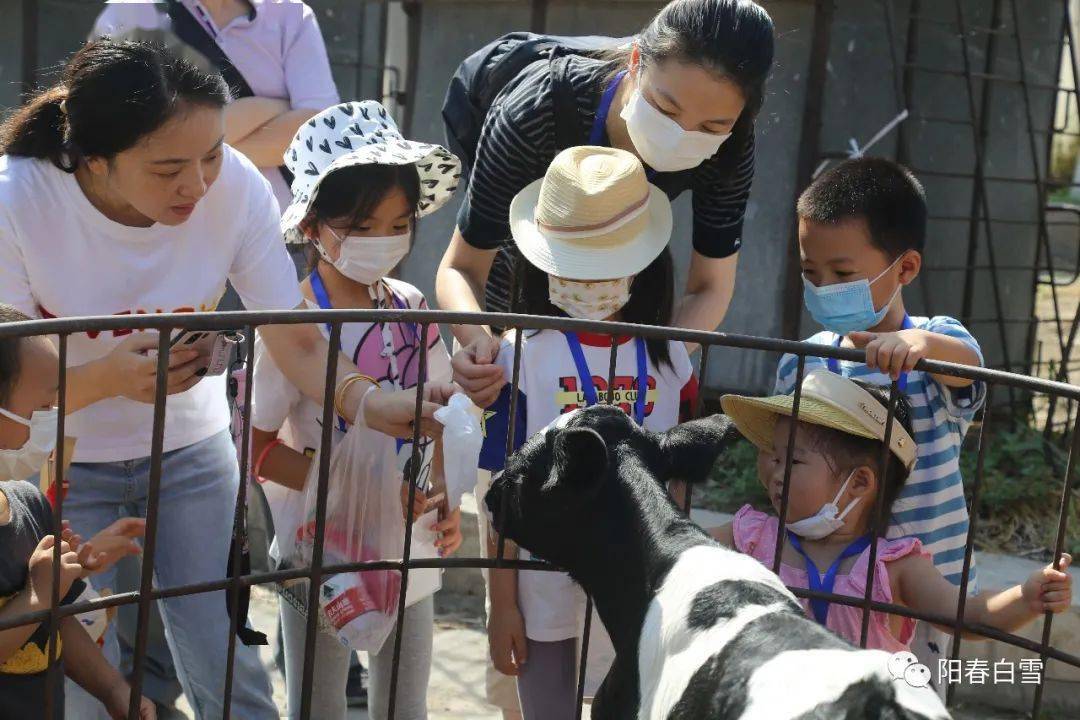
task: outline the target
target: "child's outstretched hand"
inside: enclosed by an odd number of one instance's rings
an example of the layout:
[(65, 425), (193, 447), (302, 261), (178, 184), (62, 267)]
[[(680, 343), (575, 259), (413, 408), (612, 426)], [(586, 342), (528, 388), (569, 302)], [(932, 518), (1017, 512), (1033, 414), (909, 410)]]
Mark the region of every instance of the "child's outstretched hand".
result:
[(516, 602), (503, 606), (493, 605), (488, 623), (489, 652), (493, 664), (500, 673), (510, 676), (518, 676), (527, 659), (527, 651), (524, 619)]
[(1072, 559), (1070, 554), (1062, 552), (1060, 570), (1055, 570), (1053, 564), (1048, 565), (1032, 574), (1022, 586), (1022, 594), (1032, 611), (1040, 614), (1046, 612), (1059, 613), (1069, 608), (1072, 601), (1072, 577), (1067, 571)]
[(121, 518), (95, 535), (78, 550), (80, 562), (84, 569), (84, 576), (105, 571), (125, 556), (140, 554), (141, 549), (135, 539), (145, 535), (145, 520), (141, 518)]
[(912, 371), (916, 363), (927, 356), (926, 331), (917, 329), (905, 329), (895, 332), (878, 333), (861, 331), (848, 333), (848, 337), (856, 349), (865, 348), (866, 354), (865, 364), (870, 368), (889, 375), (893, 380), (897, 380), (902, 373)]
[(444, 506), (439, 513), (440, 520), (430, 528), (438, 535), (435, 544), (441, 557), (446, 557), (457, 551), (463, 542), (463, 536), (461, 530), (461, 518), (460, 507), (447, 514)]
[(416, 522), (426, 511), (428, 504), (428, 498), (424, 491), (417, 489), (414, 495), (411, 513), (408, 510), (408, 504), (410, 489), (410, 482), (402, 482), (400, 488), (400, 498), (403, 515), (407, 522)]
[[(53, 572), (53, 562), (54, 546), (57, 540), (56, 535), (46, 535), (40, 541), (31, 556), (28, 563), (30, 589), (39, 602), (47, 604), (51, 603)], [(82, 573), (82, 567), (78, 560), (78, 555), (67, 542), (61, 539), (61, 549), (59, 583), (59, 595), (62, 599), (68, 592), (75, 581), (79, 579)]]

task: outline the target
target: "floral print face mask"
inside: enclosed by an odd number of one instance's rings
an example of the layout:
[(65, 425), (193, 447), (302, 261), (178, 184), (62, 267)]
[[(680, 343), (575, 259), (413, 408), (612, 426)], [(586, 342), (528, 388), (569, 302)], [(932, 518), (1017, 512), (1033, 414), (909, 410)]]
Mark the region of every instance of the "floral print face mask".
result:
[(566, 312), (570, 317), (583, 319), (598, 320), (606, 319), (626, 305), (630, 297), (630, 287), (633, 277), (602, 281), (580, 281), (568, 280), (549, 275), (549, 298), (552, 304)]

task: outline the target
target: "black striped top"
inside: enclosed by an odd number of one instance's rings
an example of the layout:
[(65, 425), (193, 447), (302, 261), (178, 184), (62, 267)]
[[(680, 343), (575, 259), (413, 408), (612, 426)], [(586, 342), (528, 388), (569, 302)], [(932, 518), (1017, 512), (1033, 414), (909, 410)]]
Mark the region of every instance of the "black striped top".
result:
[[(501, 248), (489, 275), (485, 296), (487, 310), (495, 312), (509, 310), (510, 264), (506, 249), (510, 245), (509, 208), (514, 195), (531, 182), (542, 177), (558, 150), (555, 137), (554, 105), (548, 61), (541, 59), (527, 68), (498, 95), (486, 117), (464, 199), (458, 213), (457, 224), (465, 240), (473, 247), (484, 249)], [(724, 152), (731, 152), (726, 142), (715, 156), (691, 170), (654, 174), (651, 181), (673, 199), (686, 188), (692, 189), (693, 229), (693, 248), (706, 257), (721, 258), (735, 254), (740, 247), (744, 214), (754, 171), (754, 141), (751, 133), (736, 163), (720, 160)], [(565, 76), (574, 90), (582, 143), (587, 145), (610, 65), (605, 61), (580, 56), (569, 58)]]

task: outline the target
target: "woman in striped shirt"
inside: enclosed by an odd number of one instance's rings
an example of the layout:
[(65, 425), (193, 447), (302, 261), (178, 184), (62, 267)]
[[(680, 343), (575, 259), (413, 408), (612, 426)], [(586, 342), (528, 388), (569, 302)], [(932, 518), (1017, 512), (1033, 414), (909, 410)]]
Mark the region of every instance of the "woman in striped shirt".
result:
[[(674, 322), (680, 326), (712, 330), (722, 321), (731, 298), (744, 214), (753, 174), (755, 117), (763, 102), (764, 84), (773, 59), (773, 24), (767, 13), (751, 0), (672, 0), (629, 45), (597, 56), (579, 55), (566, 58), (560, 89), (553, 86), (552, 60), (542, 59), (527, 66), (502, 89), (487, 112), (456, 228), (438, 271), (436, 291), (441, 308), (465, 311), (508, 311), (510, 276), (505, 250), (509, 239), (508, 212), (510, 201), (526, 184), (542, 177), (553, 157), (567, 146), (556, 138), (555, 95), (573, 94), (577, 139), (569, 145), (605, 145), (634, 152), (649, 169), (649, 179), (672, 199), (690, 188), (693, 196), (693, 247), (685, 295), (678, 304)], [(464, 349), (454, 357), (455, 378), (480, 406), (489, 405), (506, 381), (496, 360), (499, 344), (486, 328), (460, 325), (452, 329)]]

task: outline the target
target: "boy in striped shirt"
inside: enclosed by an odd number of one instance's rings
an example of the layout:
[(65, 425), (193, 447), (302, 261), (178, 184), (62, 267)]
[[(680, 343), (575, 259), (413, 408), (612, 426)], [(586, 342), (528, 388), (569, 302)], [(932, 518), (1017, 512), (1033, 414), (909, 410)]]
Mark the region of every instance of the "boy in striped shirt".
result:
[[(894, 378), (911, 403), (918, 454), (915, 467), (893, 507), (886, 537), (917, 536), (941, 573), (953, 583), (960, 584), (969, 521), (959, 463), (962, 440), (986, 393), (984, 383), (913, 370), (914, 363), (923, 358), (979, 366), (984, 360), (978, 343), (958, 321), (946, 316), (910, 317), (904, 306), (903, 289), (919, 275), (926, 232), (927, 209), (923, 187), (907, 169), (886, 159), (858, 158), (840, 164), (818, 177), (800, 196), (797, 207), (804, 299), (811, 316), (826, 329), (807, 338), (807, 342), (866, 350), (865, 363), (806, 357), (806, 373), (823, 366), (846, 377), (887, 386)], [(930, 668), (937, 667), (937, 657), (946, 650), (946, 636), (939, 633), (913, 645), (913, 649)], [(799, 358), (785, 354), (777, 370), (776, 393), (790, 393), (794, 387)], [(969, 581), (969, 593), (977, 586), (973, 561)]]

